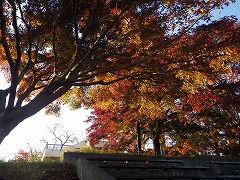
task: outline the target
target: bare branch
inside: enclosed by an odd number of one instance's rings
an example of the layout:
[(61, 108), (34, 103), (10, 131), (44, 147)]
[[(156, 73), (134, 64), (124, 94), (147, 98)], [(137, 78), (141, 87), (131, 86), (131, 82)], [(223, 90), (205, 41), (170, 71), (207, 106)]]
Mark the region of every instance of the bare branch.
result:
[[(59, 145), (61, 146), (61, 150), (65, 145), (74, 144), (72, 143), (77, 143), (78, 141), (75, 135), (73, 134), (75, 133), (72, 133), (64, 129), (63, 128), (59, 123), (55, 123), (53, 127), (47, 126), (48, 132), (54, 136), (52, 140), (52, 142), (53, 140), (55, 145)], [(48, 141), (45, 139), (44, 139), (42, 141), (47, 143), (50, 141)]]

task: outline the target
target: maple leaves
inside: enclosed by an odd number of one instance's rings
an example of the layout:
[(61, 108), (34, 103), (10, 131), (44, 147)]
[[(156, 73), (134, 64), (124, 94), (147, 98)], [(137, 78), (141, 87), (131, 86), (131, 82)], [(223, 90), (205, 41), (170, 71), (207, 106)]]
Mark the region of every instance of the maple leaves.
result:
[[(18, 23), (15, 29), (18, 36), (22, 38), (21, 47), (17, 45), (18, 58), (22, 58), (19, 65), (19, 72), (24, 79), (19, 87), (19, 94), (25, 94), (24, 97), (29, 99), (27, 89), (23, 86), (31, 86), (33, 90), (43, 88), (53, 80), (62, 76), (70, 77), (69, 71), (75, 74), (73, 79), (68, 81), (68, 85), (79, 85), (101, 83), (105, 83), (100, 79), (102, 73), (104, 78), (107, 72), (103, 69), (107, 66), (111, 67), (110, 72), (119, 74), (118, 79), (121, 79), (131, 72), (129, 76), (136, 76), (139, 74), (132, 67), (138, 65), (145, 68), (145, 64), (148, 62), (155, 64), (155, 61), (167, 62), (166, 59), (155, 57), (165, 45), (160, 45), (167, 43), (163, 40), (168, 38), (164, 35), (169, 31), (167, 25), (174, 19), (175, 24), (181, 23), (181, 20), (177, 21), (177, 16), (187, 17), (189, 15), (184, 10), (189, 6), (193, 8), (199, 6), (198, 2), (193, 3), (175, 2), (168, 1), (164, 2), (148, 1), (141, 3), (132, 1), (126, 5), (125, 1), (107, 1), (90, 2), (72, 1), (68, 3), (65, 1), (47, 1), (43, 0), (37, 2), (33, 1), (23, 4), (19, 2), (14, 5), (13, 3), (5, 4), (14, 10), (13, 15), (8, 15), (12, 18), (16, 18), (20, 21), (9, 23)], [(201, 3), (201, 7), (204, 7), (206, 11), (211, 6), (218, 6), (219, 1), (215, 1), (208, 4)], [(14, 13), (16, 13), (14, 9), (18, 9), (21, 16), (15, 16)], [(77, 64), (77, 60), (73, 58), (85, 58)], [(15, 43), (14, 37), (10, 43)], [(106, 18), (110, 13), (111, 19)], [(14, 54), (14, 48), (10, 51)], [(6, 59), (11, 59), (9, 55)], [(201, 13), (196, 11), (195, 14)], [(29, 84), (23, 83), (28, 81)], [(75, 51), (79, 51), (77, 55)], [(168, 52), (165, 54), (173, 54)], [(7, 11), (10, 14), (11, 10)]]
[[(90, 95), (93, 105), (93, 115), (89, 120), (94, 124), (88, 129), (90, 142), (95, 143), (102, 139), (108, 140), (106, 147), (122, 151), (127, 149), (130, 152), (136, 153), (137, 144), (136, 140), (137, 134), (136, 126), (138, 122), (141, 126), (143, 149), (144, 150), (147, 140), (150, 139), (157, 143), (161, 140), (161, 144), (154, 144), (154, 148), (161, 146), (171, 155), (209, 154), (238, 156), (239, 154), (235, 151), (240, 147), (236, 140), (239, 136), (239, 108), (237, 108), (239, 102), (238, 83), (239, 79), (238, 62), (239, 62), (238, 53), (239, 41), (234, 41), (232, 38), (239, 33), (238, 24), (234, 18), (225, 18), (212, 24), (199, 26), (195, 30), (173, 42), (173, 46), (166, 47), (162, 52), (156, 55), (156, 59), (151, 59), (153, 62), (151, 71), (145, 71), (136, 78), (130, 78), (127, 80), (115, 83), (107, 87), (99, 86), (92, 88)], [(171, 145), (166, 146), (166, 138), (169, 141)], [(234, 98), (229, 99), (229, 90)], [(227, 22), (228, 26), (223, 26), (223, 22)], [(155, 153), (159, 153), (159, 149), (155, 149)], [(130, 144), (123, 143), (129, 140)], [(143, 70), (144, 66), (139, 67)], [(231, 114), (235, 111), (235, 115)], [(114, 143), (114, 147), (110, 146)]]
[[(181, 109), (174, 104), (175, 100), (184, 97), (185, 92), (197, 93), (199, 88), (205, 87), (210, 81), (216, 84), (222, 79), (222, 75), (230, 76), (234, 72), (228, 63), (236, 63), (239, 59), (239, 26), (233, 18), (224, 19), (205, 26), (201, 26), (192, 31), (200, 19), (209, 20), (212, 9), (221, 7), (229, 2), (220, 0), (208, 1), (178, 1), (166, 0), (162, 1), (148, 0), (141, 1), (127, 0), (93, 0), (89, 1), (83, 0), (56, 0), (22, 1), (6, 0), (0, 2), (0, 19), (1, 69), (9, 77), (10, 87), (0, 92), (1, 101), (0, 120), (0, 141), (15, 127), (26, 118), (31, 116), (45, 107), (49, 108), (47, 112), (58, 115), (60, 103), (69, 103), (73, 109), (79, 107), (83, 104), (90, 106), (94, 103), (100, 106), (99, 113), (107, 112), (114, 121), (122, 115), (127, 122), (120, 125), (123, 130), (121, 135), (115, 132), (121, 128), (110, 121), (108, 123), (119, 142), (125, 132), (133, 142), (131, 134), (135, 131), (127, 129), (131, 124), (133, 128), (138, 120), (142, 125), (148, 131), (150, 122), (159, 119), (166, 119), (170, 109), (171, 114)], [(108, 85), (115, 83), (115, 85), (106, 88), (99, 85)], [(125, 143), (131, 146), (130, 141)], [(95, 99), (89, 97), (95, 95)], [(117, 114), (111, 114), (110, 110)]]
[(210, 108), (217, 103), (220, 98), (213, 92), (202, 91), (204, 92), (200, 92), (193, 94), (189, 94), (187, 99), (187, 103), (193, 107), (194, 108), (192, 109), (198, 113), (205, 110), (206, 109)]

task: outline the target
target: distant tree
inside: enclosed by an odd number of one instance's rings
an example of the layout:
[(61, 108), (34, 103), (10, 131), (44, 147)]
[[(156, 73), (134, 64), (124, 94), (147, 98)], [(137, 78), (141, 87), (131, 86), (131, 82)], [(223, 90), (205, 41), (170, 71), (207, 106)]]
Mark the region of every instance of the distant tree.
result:
[(43, 139), (42, 142), (46, 143), (46, 145), (50, 144), (54, 146), (60, 146), (60, 149), (62, 149), (67, 145), (71, 145), (75, 143), (78, 143), (78, 140), (74, 134), (75, 133), (73, 133), (69, 131), (64, 129), (60, 124), (56, 123), (53, 127), (47, 126), (49, 134), (53, 136), (53, 137), (50, 141), (46, 139)]
[(28, 156), (29, 158), (28, 152), (27, 152), (23, 150), (19, 150), (17, 154), (15, 155), (13, 159), (17, 161), (28, 161)]
[(34, 162), (41, 161), (42, 159), (43, 152), (34, 148), (29, 145), (28, 150), (19, 150), (17, 154), (15, 154), (14, 158), (11, 160), (17, 161), (21, 161)]

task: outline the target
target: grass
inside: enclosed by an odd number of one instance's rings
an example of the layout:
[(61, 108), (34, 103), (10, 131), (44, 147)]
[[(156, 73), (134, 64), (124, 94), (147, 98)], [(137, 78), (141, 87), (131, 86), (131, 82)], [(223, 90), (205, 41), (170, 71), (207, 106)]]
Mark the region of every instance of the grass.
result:
[(20, 162), (15, 161), (11, 161), (9, 162), (0, 162), (0, 179), (9, 180), (78, 180), (78, 177), (74, 167), (72, 164), (57, 162), (30, 162), (18, 161)]
[[(77, 172), (72, 164), (64, 163), (63, 163), (58, 159), (47, 158), (42, 161), (40, 161), (40, 160), (42, 156), (38, 156), (37, 152), (34, 151), (33, 154), (29, 154), (35, 159), (32, 159), (33, 163), (26, 160), (10, 160), (9, 162), (5, 162), (3, 158), (2, 162), (0, 159), (0, 180), (4, 179), (5, 180), (78, 180)], [(89, 148), (85, 147), (80, 150), (80, 152), (104, 153), (109, 153), (109, 152), (92, 148)], [(63, 156), (60, 157), (63, 158)]]

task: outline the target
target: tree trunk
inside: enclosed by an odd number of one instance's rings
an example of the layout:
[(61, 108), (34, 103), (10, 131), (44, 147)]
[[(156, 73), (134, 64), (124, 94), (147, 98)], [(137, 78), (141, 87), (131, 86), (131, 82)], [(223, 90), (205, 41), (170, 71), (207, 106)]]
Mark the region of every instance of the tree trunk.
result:
[[(4, 139), (14, 128), (18, 126), (19, 122), (20, 123), (27, 118), (35, 114), (43, 108), (41, 105), (35, 106), (31, 103), (27, 105), (19, 108), (14, 108), (9, 110), (7, 109), (1, 113), (0, 114), (0, 145)], [(30, 127), (33, 128), (35, 127)], [(32, 105), (34, 106), (31, 106)]]
[(156, 155), (160, 155), (161, 153), (160, 143), (159, 139), (160, 141), (160, 136), (158, 135), (156, 135), (153, 140), (153, 143), (154, 151)]
[(138, 154), (141, 154), (141, 150), (142, 148), (141, 145), (142, 147), (141, 142), (141, 131), (139, 122), (137, 122), (137, 136), (138, 150)]
[(5, 109), (6, 103), (6, 99), (8, 95), (9, 91), (9, 89), (5, 89), (7, 90), (0, 90), (0, 115)]
[[(30, 102), (28, 104), (21, 107), (20, 105), (16, 107), (2, 109), (2, 112), (0, 112), (0, 144), (1, 144), (5, 137), (20, 123), (27, 118), (28, 118), (40, 111), (42, 109), (49, 104), (64, 94), (70, 89), (70, 86), (60, 86), (57, 84), (62, 82), (59, 79), (59, 82), (51, 86), (50, 85), (42, 91)], [(4, 96), (2, 96), (3, 101), (4, 100)], [(0, 105), (1, 108), (4, 105)], [(0, 93), (0, 95), (4, 95), (2, 94)]]
[(17, 125), (25, 119), (18, 110), (6, 110), (0, 114), (0, 145), (4, 139)]
[[(9, 109), (10, 110), (6, 109), (1, 113), (0, 114), (0, 145), (4, 139), (14, 128), (18, 126), (19, 122), (20, 123), (27, 118), (35, 114), (39, 111), (46, 106), (40, 103), (34, 102), (30, 102), (29, 104), (22, 107)], [(34, 128), (33, 126), (32, 128)]]
[(218, 142), (214, 142), (216, 143), (213, 145), (215, 145), (215, 149), (216, 155), (220, 157), (222, 155), (220, 155)]

